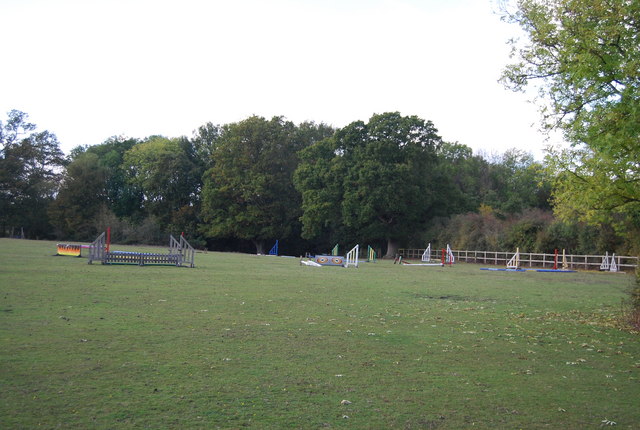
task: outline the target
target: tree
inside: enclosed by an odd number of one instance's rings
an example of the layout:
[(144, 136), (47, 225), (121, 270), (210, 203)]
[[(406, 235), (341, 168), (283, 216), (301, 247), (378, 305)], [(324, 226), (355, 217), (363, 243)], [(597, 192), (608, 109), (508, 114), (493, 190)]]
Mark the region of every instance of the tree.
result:
[(107, 203), (109, 209), (117, 218), (128, 218), (133, 220), (140, 221), (143, 216), (142, 204), (143, 202), (143, 197), (141, 188), (127, 180), (128, 169), (124, 162), (124, 157), (125, 153), (141, 142), (137, 139), (120, 136), (112, 136), (100, 144), (86, 148), (86, 152), (96, 154), (100, 161), (100, 165), (106, 169), (107, 173), (105, 186)]
[(633, 0), (517, 0), (515, 11), (505, 10), (505, 19), (521, 26), (527, 37), (527, 44), (521, 45), (512, 40), (516, 62), (508, 66), (503, 73), (503, 82), (514, 91), (536, 85), (541, 100), (546, 101), (542, 108), (545, 127), (560, 129), (571, 146), (565, 149), (553, 149), (546, 159), (551, 171), (556, 175), (553, 194), (555, 210), (565, 220), (573, 217), (592, 222), (606, 221), (630, 217), (636, 220), (636, 228), (640, 227), (640, 42), (640, 3)]
[(208, 168), (211, 161), (212, 154), (216, 147), (219, 138), (222, 132), (221, 126), (208, 122), (194, 131), (192, 139), (190, 141), (190, 158), (202, 163)]
[(180, 139), (170, 139), (158, 136), (154, 136), (145, 141), (134, 146), (124, 154), (123, 162), (127, 169), (128, 182), (142, 190), (143, 196), (143, 207), (152, 215), (158, 218), (161, 227), (165, 228), (171, 223), (173, 215), (185, 206), (189, 206), (199, 191), (200, 178), (193, 175), (198, 172), (185, 152)]
[(236, 238), (253, 242), (258, 253), (264, 253), (265, 242), (292, 236), (293, 232), (299, 230), (297, 226), (300, 213), (300, 196), (293, 186), (293, 174), (298, 164), (297, 152), (303, 147), (304, 141), (298, 138), (296, 126), (280, 117), (273, 117), (270, 121), (254, 115), (240, 122), (224, 125), (212, 158), (212, 166), (205, 175), (203, 193), (203, 231), (209, 238)]
[(441, 143), (441, 139), (432, 123), (414, 116), (404, 117), (396, 112), (373, 115), (367, 123), (356, 121), (337, 131), (333, 137), (317, 144), (302, 153), (303, 161), (296, 175), (296, 183), (303, 196), (303, 219), (305, 235), (319, 234), (330, 223), (340, 223), (355, 236), (365, 241), (387, 241), (387, 256), (395, 255), (399, 242), (405, 240), (423, 226), (435, 214), (433, 172), (437, 161), (436, 152)]
[(302, 213), (300, 219), (302, 226), (301, 236), (306, 239), (314, 239), (319, 240), (318, 247), (327, 250), (337, 242), (343, 241), (346, 234), (342, 217), (341, 205), (343, 193), (343, 179), (346, 175), (345, 166), (342, 162), (342, 158), (337, 156), (337, 141), (332, 138), (325, 138), (299, 151), (300, 163), (294, 174), (294, 184), (301, 196)]
[(435, 180), (436, 185), (435, 190), (438, 196), (437, 200), (441, 203), (441, 211), (439, 215), (446, 216), (462, 213), (476, 211), (483, 201), (483, 197), (492, 186), (489, 176), (489, 163), (480, 156), (474, 155), (470, 147), (457, 143), (444, 142), (438, 149), (438, 165), (436, 171), (437, 176)]
[(51, 237), (52, 233), (47, 214), (47, 208), (55, 195), (61, 171), (65, 161), (56, 136), (48, 131), (36, 132), (36, 125), (28, 122), (28, 114), (13, 109), (8, 114), (7, 123), (0, 123), (0, 234), (5, 235), (8, 227), (23, 227), (30, 238)]
[(497, 210), (503, 216), (519, 213), (528, 208), (550, 209), (549, 203), (550, 191), (550, 183), (544, 168), (541, 164), (535, 161), (531, 153), (516, 149), (511, 149), (497, 157), (489, 165), (489, 174), (491, 179), (490, 192), (485, 195), (483, 202)]
[(98, 233), (95, 223), (96, 214), (107, 204), (106, 187), (106, 181), (108, 174), (106, 167), (100, 164), (99, 156), (89, 151), (76, 156), (74, 160), (69, 163), (63, 176), (62, 184), (54, 202), (49, 206), (49, 215), (58, 232), (57, 236), (73, 240), (92, 240)]

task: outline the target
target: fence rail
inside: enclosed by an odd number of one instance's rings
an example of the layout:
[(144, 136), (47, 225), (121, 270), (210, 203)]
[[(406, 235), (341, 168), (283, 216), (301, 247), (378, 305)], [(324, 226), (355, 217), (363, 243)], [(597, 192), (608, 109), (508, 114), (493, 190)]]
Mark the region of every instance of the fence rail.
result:
[[(501, 266), (505, 266), (516, 252), (486, 251), (464, 250), (452, 250), (457, 262), (479, 263), (483, 264)], [(598, 270), (603, 261), (604, 255), (565, 255), (559, 254), (557, 257), (557, 264), (558, 268), (562, 268), (564, 262), (569, 269)], [(526, 267), (553, 268), (556, 263), (556, 258), (555, 254), (534, 253), (528, 253), (520, 252), (519, 256), (520, 266)], [(615, 259), (619, 271), (631, 271), (637, 269), (639, 262), (639, 258), (631, 256), (617, 256), (616, 254)], [(420, 259), (425, 249), (399, 249), (397, 253), (405, 259)], [(441, 249), (431, 251), (431, 259), (436, 260), (441, 258)]]

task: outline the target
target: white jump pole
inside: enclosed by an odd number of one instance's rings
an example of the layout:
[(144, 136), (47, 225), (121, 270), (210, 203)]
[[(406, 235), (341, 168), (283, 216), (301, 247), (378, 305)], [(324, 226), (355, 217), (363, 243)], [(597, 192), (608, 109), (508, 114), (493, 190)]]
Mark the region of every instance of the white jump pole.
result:
[(429, 262), (431, 259), (431, 244), (429, 243), (427, 247), (423, 253), (421, 259), (421, 261), (425, 262)]
[(346, 258), (346, 262), (345, 267), (353, 266), (358, 267), (358, 261), (359, 245), (357, 245), (353, 248), (347, 253)]

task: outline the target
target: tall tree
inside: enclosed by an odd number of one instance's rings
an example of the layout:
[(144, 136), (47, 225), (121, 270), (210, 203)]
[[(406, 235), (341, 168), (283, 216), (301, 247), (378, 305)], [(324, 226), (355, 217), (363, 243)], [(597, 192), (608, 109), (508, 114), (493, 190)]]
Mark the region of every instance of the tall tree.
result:
[(197, 160), (205, 166), (210, 167), (211, 158), (217, 144), (217, 142), (222, 132), (222, 127), (209, 122), (194, 131), (193, 136), (190, 140), (190, 145), (191, 149), (187, 151), (192, 159)]
[(325, 138), (307, 147), (299, 152), (300, 163), (294, 174), (294, 183), (302, 198), (302, 213), (300, 218), (302, 225), (301, 236), (306, 239), (313, 239), (318, 240), (320, 249), (327, 250), (337, 242), (344, 241), (346, 233), (342, 217), (341, 205), (343, 193), (343, 179), (346, 175), (345, 166), (338, 154), (337, 143), (334, 138)]
[(503, 216), (519, 213), (528, 208), (549, 209), (550, 185), (547, 175), (542, 164), (535, 161), (531, 153), (516, 149), (510, 149), (493, 160), (489, 165), (489, 174), (491, 179), (490, 192), (485, 194), (483, 203), (494, 208)]
[(98, 213), (107, 203), (106, 194), (106, 181), (108, 174), (106, 167), (100, 164), (99, 158), (95, 153), (86, 152), (76, 156), (74, 160), (69, 163), (63, 176), (62, 184), (54, 202), (49, 206), (49, 214), (57, 232), (57, 236), (72, 240), (81, 240), (85, 241), (93, 239), (98, 232), (95, 222), (95, 218)]
[(190, 205), (199, 190), (199, 177), (194, 177), (194, 167), (191, 161), (180, 144), (180, 139), (170, 139), (158, 136), (152, 136), (145, 142), (136, 145), (124, 154), (123, 162), (128, 170), (128, 179), (130, 183), (140, 188), (143, 193), (143, 206), (148, 210), (149, 214), (158, 218), (161, 228), (165, 228), (171, 223), (173, 215), (183, 207)]
[[(297, 184), (304, 197), (303, 203), (305, 228), (307, 234), (320, 233), (320, 229), (312, 224), (337, 221), (336, 205), (340, 206), (340, 218), (345, 227), (363, 241), (387, 241), (387, 256), (395, 255), (399, 242), (406, 239), (424, 225), (436, 212), (434, 193), (433, 173), (437, 162), (436, 151), (442, 142), (433, 124), (414, 116), (404, 117), (396, 112), (375, 115), (366, 123), (359, 121), (350, 124), (338, 131), (331, 139), (305, 151), (303, 163), (297, 175)], [(312, 160), (314, 153), (321, 156), (319, 161)]]
[(558, 127), (571, 144), (570, 148), (553, 150), (546, 160), (557, 177), (553, 194), (556, 212), (566, 220), (574, 217), (593, 222), (613, 219), (618, 214), (640, 220), (640, 105), (640, 2), (633, 0), (518, 0), (514, 11), (505, 10), (505, 18), (521, 27), (528, 38), (524, 44), (513, 41), (515, 62), (505, 69), (502, 80), (511, 88), (518, 91), (532, 86), (537, 87), (543, 104), (542, 111), (545, 124), (549, 127)]
[(99, 145), (94, 145), (87, 148), (78, 148), (71, 152), (80, 156), (83, 152), (91, 153), (98, 156), (100, 166), (106, 170), (105, 184), (106, 200), (108, 208), (116, 217), (130, 219), (134, 221), (140, 221), (143, 216), (142, 206), (143, 202), (142, 189), (137, 185), (127, 180), (128, 169), (124, 162), (124, 154), (140, 142), (138, 139), (119, 136), (112, 136)]
[(474, 211), (478, 209), (486, 193), (491, 187), (491, 182), (489, 178), (489, 163), (480, 156), (474, 154), (470, 147), (457, 143), (450, 143), (444, 142), (438, 150), (438, 164), (435, 181), (435, 191), (438, 195), (438, 200), (441, 204), (442, 211), (439, 215), (449, 215)]
[(8, 227), (24, 228), (28, 237), (36, 238), (51, 237), (52, 233), (47, 214), (47, 208), (55, 195), (61, 171), (65, 161), (56, 136), (48, 131), (36, 131), (36, 125), (28, 122), (28, 114), (13, 109), (8, 114), (8, 119), (5, 124), (0, 121), (0, 234), (5, 235)]
[(209, 122), (194, 131), (192, 138), (181, 137), (179, 143), (187, 159), (190, 170), (187, 174), (192, 192), (189, 204), (182, 206), (172, 217), (172, 230), (188, 232), (190, 243), (200, 246), (207, 242), (201, 231), (202, 219), (202, 197), (204, 174), (212, 165), (212, 155), (218, 143), (222, 130), (220, 126)]
[(295, 124), (276, 116), (269, 120), (255, 115), (240, 122), (225, 125), (212, 156), (212, 168), (205, 173), (203, 195), (203, 216), (205, 223), (203, 230), (209, 238), (234, 238), (252, 241), (258, 253), (264, 253), (265, 242), (288, 237), (295, 231), (300, 213), (300, 196), (293, 186), (292, 175), (298, 164), (297, 152), (303, 147), (304, 141), (298, 138)]

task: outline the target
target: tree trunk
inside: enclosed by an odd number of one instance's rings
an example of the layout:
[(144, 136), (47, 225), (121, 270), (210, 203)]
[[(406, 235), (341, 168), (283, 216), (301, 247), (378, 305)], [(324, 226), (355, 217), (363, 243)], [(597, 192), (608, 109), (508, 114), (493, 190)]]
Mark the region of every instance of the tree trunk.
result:
[(387, 251), (384, 257), (384, 258), (388, 258), (391, 259), (395, 258), (398, 251), (398, 243), (396, 240), (392, 239), (389, 238), (387, 244)]
[(259, 254), (264, 254), (264, 242), (262, 241), (254, 240), (253, 242), (256, 248), (256, 253)]

